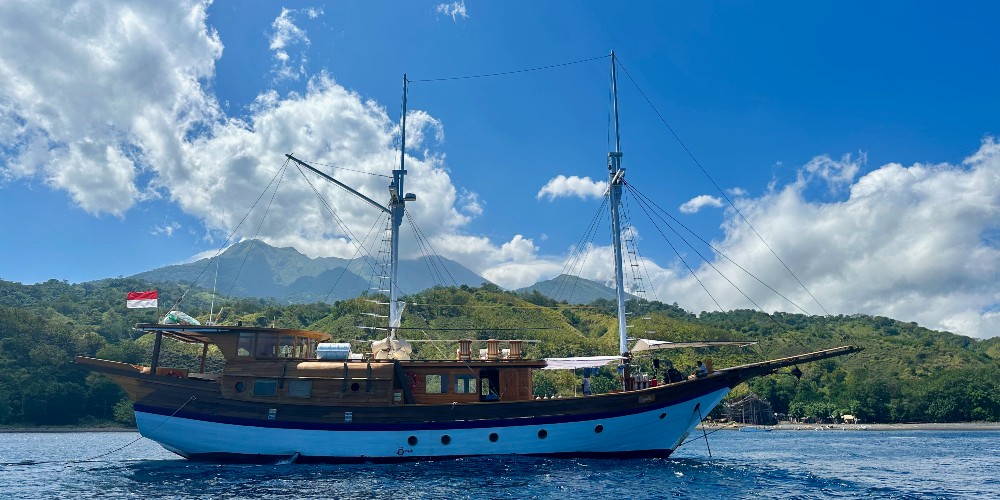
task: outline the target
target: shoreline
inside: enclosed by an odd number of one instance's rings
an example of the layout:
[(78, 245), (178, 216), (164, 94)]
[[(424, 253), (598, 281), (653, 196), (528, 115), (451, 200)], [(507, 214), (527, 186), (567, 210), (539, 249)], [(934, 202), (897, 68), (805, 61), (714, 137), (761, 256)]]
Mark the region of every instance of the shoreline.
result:
[(40, 426), (38, 427), (0, 427), (0, 434), (11, 433), (63, 433), (94, 432), (138, 432), (137, 428), (121, 427), (80, 427), (58, 426)]
[(717, 430), (738, 430), (742, 427), (758, 427), (768, 430), (795, 431), (815, 431), (819, 430), (842, 431), (916, 431), (920, 430), (929, 431), (1000, 431), (1000, 422), (973, 422), (951, 423), (904, 423), (882, 424), (821, 424), (789, 423), (785, 422), (774, 425), (761, 425), (755, 426), (740, 424), (709, 424), (699, 425), (696, 429)]
[[(842, 431), (916, 431), (920, 430), (931, 431), (1000, 431), (1000, 422), (929, 423), (862, 424), (819, 424), (787, 423), (768, 425), (751, 426), (768, 430), (785, 431), (815, 431), (819, 430)], [(44, 426), (34, 427), (21, 426), (23, 427), (0, 427), (0, 434), (9, 433), (68, 433), (91, 432), (138, 432), (137, 428), (131, 427), (92, 427)], [(709, 423), (696, 426), (696, 430), (726, 430), (737, 431), (741, 428), (749, 425), (729, 423), (725, 424), (717, 424)]]

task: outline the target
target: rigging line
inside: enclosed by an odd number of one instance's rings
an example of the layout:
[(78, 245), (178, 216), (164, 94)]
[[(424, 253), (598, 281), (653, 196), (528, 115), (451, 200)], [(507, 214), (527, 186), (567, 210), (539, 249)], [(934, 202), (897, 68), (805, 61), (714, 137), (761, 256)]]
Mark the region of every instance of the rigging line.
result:
[(327, 166), (331, 168), (364, 174), (374, 176), (386, 178), (392, 178), (392, 176), (390, 175), (368, 172), (362, 170), (352, 169), (328, 163), (324, 163), (315, 161), (303, 160), (307, 163), (318, 165)]
[(557, 68), (609, 58), (609, 54), (598, 57), (563, 63), (531, 68), (494, 73), (462, 76), (422, 79), (406, 80), (411, 83), (420, 83), (437, 82), (458, 80), (482, 78), (502, 76), (537, 71)]
[(823, 311), (827, 315), (831, 315), (798, 277), (780, 257), (755, 228), (704, 167), (665, 119), (646, 94), (632, 77), (618, 57), (617, 62), (629, 79), (639, 92), (650, 107), (692, 160), (744, 222), (801, 287)]
[(438, 268), (437, 263), (433, 261), (429, 254), (422, 238), (410, 214), (407, 211), (407, 220), (411, 227), (411, 229), (415, 234), (417, 243), (424, 260), (424, 263), (427, 268), (429, 273), (436, 284), (444, 285), (444, 279), (442, 274)]
[(329, 302), (330, 298), (340, 281), (346, 274), (350, 266), (350, 262), (353, 262), (360, 254), (364, 241), (371, 237), (372, 233), (379, 224), (381, 220), (381, 216), (376, 219), (363, 240), (361, 245), (355, 245), (355, 251), (354, 253), (337, 278), (326, 295), (324, 301), (325, 302)]
[[(660, 301), (654, 287), (644, 260), (639, 250), (638, 241), (633, 232), (632, 241), (632, 249), (634, 253), (634, 257), (630, 257), (630, 262), (633, 268), (633, 282), (642, 282), (643, 278), (642, 274), (645, 274), (646, 283), (643, 287), (647, 287), (652, 295), (654, 301)], [(623, 195), (622, 201), (624, 215), (627, 223), (631, 226), (631, 215), (630, 213), (631, 207), (628, 203), (629, 200)], [(641, 297), (648, 301), (648, 297)], [(625, 194), (629, 194), (626, 189)]]
[[(336, 222), (349, 236), (352, 244), (356, 246), (360, 245), (361, 249), (365, 251), (365, 254), (375, 260), (370, 251), (364, 247), (364, 241), (357, 238), (346, 224), (336, 213), (326, 200), (319, 192), (310, 178), (302, 170), (300, 166), (296, 164), (296, 167), (307, 183), (327, 209)], [(363, 262), (375, 272), (378, 272), (378, 269), (374, 268), (371, 263), (364, 259)], [(376, 219), (376, 223), (381, 220), (381, 216)]]
[[(447, 274), (452, 283), (457, 286), (457, 281), (451, 274), (447, 267), (444, 263), (440, 256), (431, 244), (430, 240), (416, 223), (408, 211), (405, 213), (410, 222), (412, 228), (420, 241), (422, 241), (430, 251), (430, 256), (436, 260), (445, 274)], [(443, 274), (442, 276), (442, 282), (443, 280)]]
[[(661, 216), (659, 217), (675, 235), (676, 235), (690, 248), (707, 264), (732, 286), (738, 291), (750, 302), (758, 309), (763, 312), (763, 309), (751, 298), (745, 293), (723, 273), (706, 257), (686, 239)], [(643, 198), (640, 198), (644, 204), (648, 201)], [(635, 189), (631, 185), (627, 185), (631, 189)], [(636, 194), (642, 195), (636, 190)]]
[(535, 309), (542, 308), (557, 311), (563, 309), (598, 309), (594, 306), (578, 305), (562, 305), (549, 307), (536, 305), (526, 306), (491, 305), (479, 305), (457, 304), (440, 304), (408, 302), (411, 307), (419, 306), (424, 307), (445, 308), (446, 307), (471, 308), (497, 308), (520, 309)]
[(734, 261), (724, 253), (705, 240), (699, 235), (685, 225), (639, 191), (629, 183), (628, 187), (638, 195), (646, 199), (652, 206), (675, 222), (696, 238), (753, 279), (770, 290), (793, 306), (804, 314), (809, 315), (807, 311), (790, 299), (782, 294), (740, 265)]
[[(649, 275), (649, 268), (646, 267), (646, 261), (639, 252), (639, 244), (637, 242), (632, 244), (635, 248), (635, 252), (639, 259), (639, 264), (642, 268), (642, 274), (646, 274), (646, 282), (653, 293), (653, 300), (659, 302), (660, 298), (656, 291), (656, 287), (653, 286), (653, 279)], [(631, 204), (625, 207), (625, 209), (628, 213), (632, 210)], [(629, 217), (631, 217), (630, 213)]]
[[(608, 198), (604, 197), (603, 201), (578, 242), (574, 250), (564, 265), (563, 270), (563, 274), (568, 275), (575, 275), (582, 271), (586, 259), (590, 252), (590, 246), (588, 245), (594, 238), (599, 222), (603, 217), (603, 213), (608, 205)], [(571, 280), (569, 283), (565, 281), (557, 284), (555, 294), (557, 299), (560, 296), (565, 296), (567, 302), (571, 299), (575, 293), (579, 280)], [(567, 287), (570, 288), (567, 294), (563, 295)]]
[(281, 171), (281, 175), (278, 179), (271, 197), (262, 217), (249, 247), (234, 278), (226, 297), (230, 298), (243, 268), (244, 267), (255, 244), (258, 236), (261, 230), (270, 208), (275, 198), (285, 173), (287, 170), (287, 160)]
[[(721, 311), (724, 309), (711, 293), (693, 269), (681, 255), (679, 251), (671, 241), (666, 236), (656, 223), (654, 220), (653, 225), (674, 252), (690, 273), (704, 290), (705, 292)], [(652, 220), (652, 216), (647, 211), (642, 199), (639, 200), (640, 209)]]
[(210, 266), (223, 252), (226, 246), (246, 220), (263, 197), (267, 193), (271, 186), (286, 167), (290, 160), (286, 159), (282, 166), (275, 174), (245, 215), (229, 235), (217, 251), (215, 255), (208, 261), (188, 288), (174, 304), (170, 309), (176, 308), (200, 279)]

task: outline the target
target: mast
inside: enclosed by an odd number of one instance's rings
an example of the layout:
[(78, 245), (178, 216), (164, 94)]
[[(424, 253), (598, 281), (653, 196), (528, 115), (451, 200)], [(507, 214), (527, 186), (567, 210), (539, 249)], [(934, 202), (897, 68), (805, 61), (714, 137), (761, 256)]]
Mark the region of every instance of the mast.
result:
[(284, 155), (289, 159), (344, 189), (390, 216), (390, 241), (389, 282), (388, 286), (389, 296), (389, 314), (388, 335), (390, 349), (395, 349), (392, 340), (396, 340), (396, 333), (400, 326), (402, 310), (399, 306), (397, 280), (398, 275), (399, 247), (399, 231), (405, 211), (405, 202), (416, 200), (416, 195), (404, 192), (405, 162), (405, 134), (407, 103), (407, 87), (408, 81), (404, 73), (403, 80), (403, 90), (401, 128), (401, 155), (399, 168), (392, 171), (393, 179), (389, 186), (390, 200), (387, 207), (382, 205), (361, 193), (290, 154)]
[(390, 186), (390, 202), (389, 206), (391, 220), (389, 304), (389, 339), (396, 339), (396, 332), (401, 323), (401, 311), (398, 305), (398, 289), (397, 284), (398, 266), (399, 230), (401, 225), (405, 207), (405, 201), (416, 197), (408, 194), (403, 195), (405, 168), (405, 148), (407, 101), (407, 82), (406, 74), (404, 74), (402, 99), (400, 164), (399, 169), (393, 171), (393, 180)]
[(624, 364), (623, 382), (625, 391), (631, 389), (630, 378), (630, 358), (627, 343), (626, 316), (624, 305), (625, 299), (621, 234), (620, 210), (622, 186), (624, 182), (624, 170), (621, 166), (622, 154), (620, 144), (619, 117), (618, 109), (616, 60), (614, 51), (611, 51), (611, 68), (615, 141), (615, 150), (608, 153), (609, 187), (615, 276), (619, 337), (619, 351), (625, 359)]

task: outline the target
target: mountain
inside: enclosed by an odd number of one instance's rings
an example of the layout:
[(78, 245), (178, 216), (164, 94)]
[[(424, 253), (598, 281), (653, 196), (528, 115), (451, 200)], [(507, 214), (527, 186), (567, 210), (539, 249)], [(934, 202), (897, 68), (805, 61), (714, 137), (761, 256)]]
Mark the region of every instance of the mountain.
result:
[[(192, 284), (205, 289), (216, 289), (221, 296), (272, 298), (285, 303), (307, 303), (319, 301), (333, 301), (356, 297), (366, 291), (378, 293), (379, 279), (368, 277), (384, 274), (372, 258), (344, 259), (333, 257), (311, 258), (290, 247), (277, 248), (258, 240), (247, 240), (233, 245), (220, 255), (215, 264), (209, 259), (202, 259), (191, 263), (168, 266), (137, 274), (132, 277), (153, 282)], [(441, 257), (423, 257), (419, 259), (401, 261), (398, 279), (398, 286), (402, 294), (411, 294), (438, 285), (461, 285), (478, 286), (489, 281), (458, 263)]]
[[(572, 304), (588, 304), (599, 299), (616, 300), (616, 290), (597, 282), (566, 274), (562, 274), (552, 279), (543, 281), (530, 286), (515, 290), (516, 293), (522, 294), (537, 291), (543, 295), (558, 301), (565, 301)], [(626, 298), (635, 298), (631, 294)]]

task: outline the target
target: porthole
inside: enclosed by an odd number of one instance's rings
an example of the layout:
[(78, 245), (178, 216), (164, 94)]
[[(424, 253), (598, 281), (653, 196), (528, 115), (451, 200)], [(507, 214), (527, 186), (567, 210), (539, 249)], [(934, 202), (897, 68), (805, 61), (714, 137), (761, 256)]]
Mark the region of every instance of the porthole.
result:
[(444, 445), (449, 445), (451, 441), (451, 439), (449, 435), (443, 435), (441, 438), (441, 443)]
[(353, 392), (358, 392), (360, 389), (360, 384), (356, 382), (354, 383), (352, 383), (350, 387)]
[(659, 419), (664, 419), (666, 415), (666, 413), (662, 413), (659, 415)]
[(547, 430), (543, 429), (540, 429), (537, 434), (540, 439), (545, 439), (547, 436)]
[(604, 428), (603, 425), (596, 425), (594, 429), (595, 434), (596, 433), (600, 433), (603, 432)]
[(246, 386), (244, 382), (240, 381), (235, 384), (235, 391), (239, 393), (243, 392), (244, 391)]
[(497, 442), (499, 438), (498, 434), (494, 432), (489, 435), (489, 440), (492, 442)]
[(409, 436), (408, 440), (407, 441), (410, 446), (415, 446), (418, 442), (418, 440), (416, 436)]

